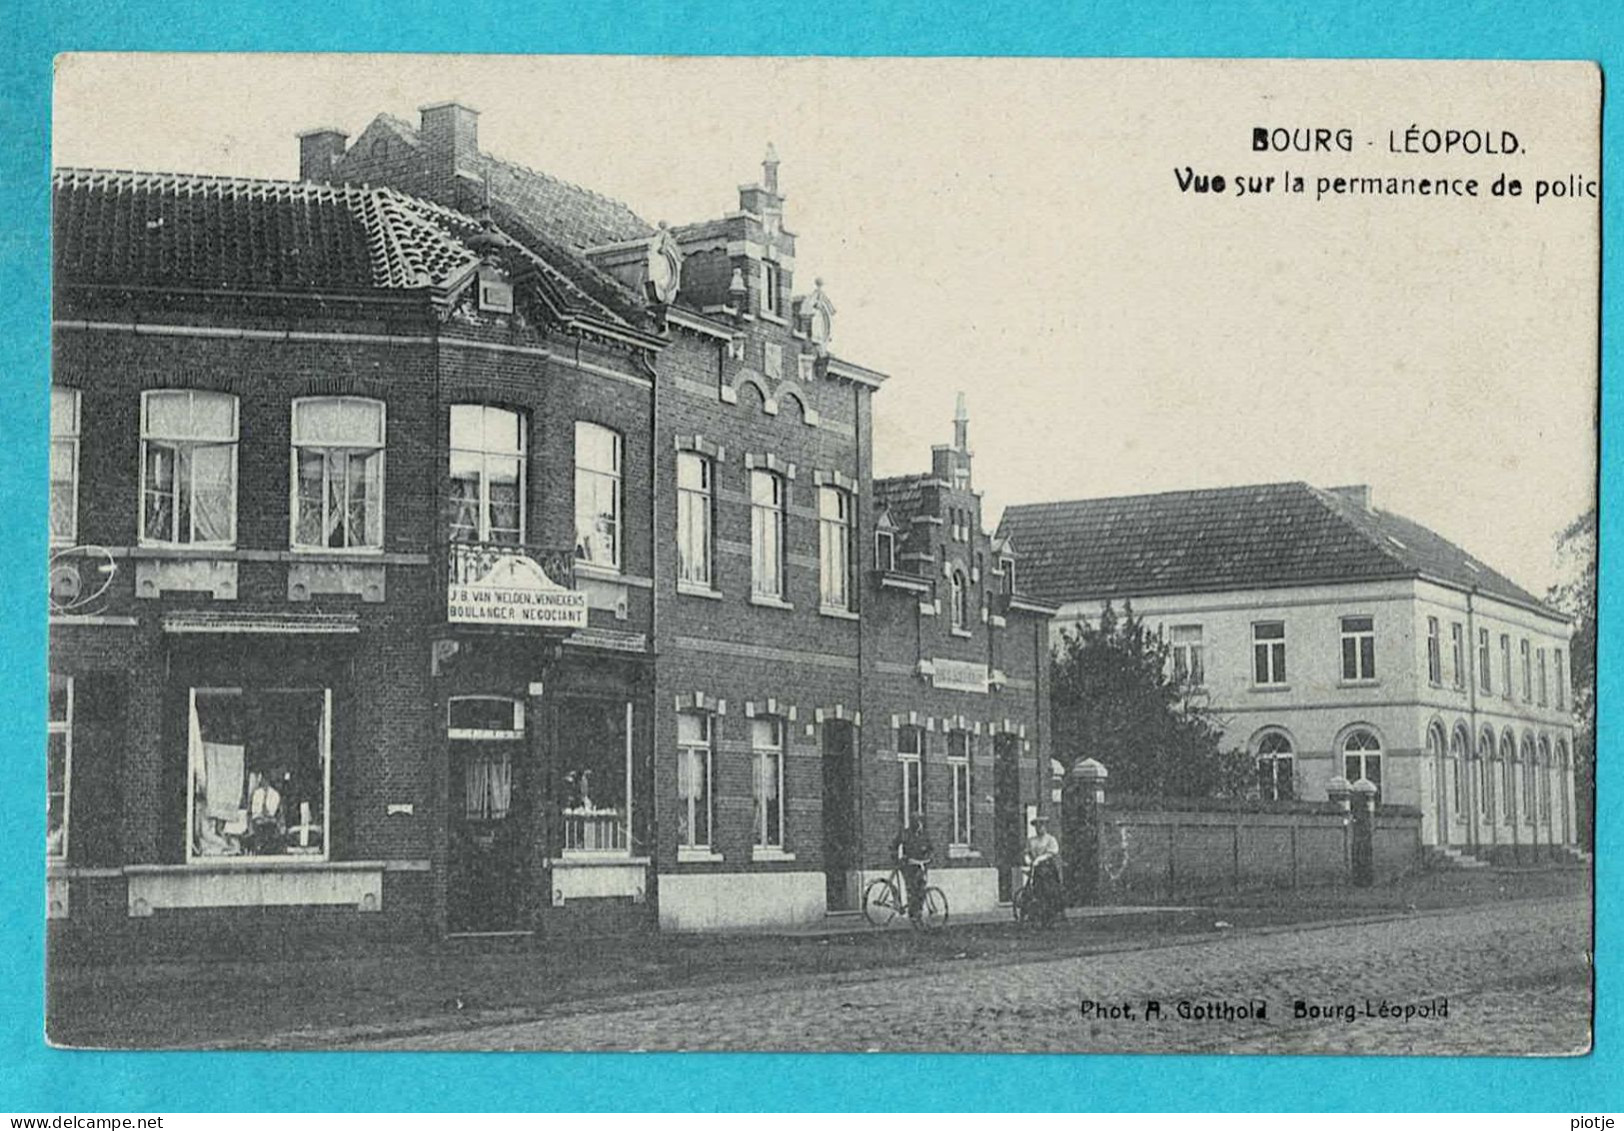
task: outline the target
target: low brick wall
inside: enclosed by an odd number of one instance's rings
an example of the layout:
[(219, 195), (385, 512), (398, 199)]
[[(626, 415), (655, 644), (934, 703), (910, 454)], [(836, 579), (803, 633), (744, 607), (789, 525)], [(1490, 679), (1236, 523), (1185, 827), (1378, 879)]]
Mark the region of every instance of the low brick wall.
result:
[[(1347, 813), (1331, 802), (1260, 802), (1209, 800), (1143, 799), (1111, 798), (1103, 808), (1100, 840), (1098, 902), (1130, 903), (1242, 890), (1349, 883), (1352, 830)], [(1376, 812), (1373, 842), (1376, 881), (1383, 882), (1421, 867), (1420, 813), (1411, 807), (1381, 806)]]

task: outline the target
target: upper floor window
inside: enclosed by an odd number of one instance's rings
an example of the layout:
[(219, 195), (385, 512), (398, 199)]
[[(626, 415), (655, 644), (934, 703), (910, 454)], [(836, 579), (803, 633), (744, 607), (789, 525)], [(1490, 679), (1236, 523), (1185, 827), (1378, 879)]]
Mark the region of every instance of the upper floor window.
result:
[(1442, 679), (1440, 625), (1437, 617), (1427, 617), (1427, 669), (1429, 683), (1435, 686), (1441, 685)]
[(1531, 646), (1529, 640), (1525, 638), (1520, 642), (1520, 650), (1522, 681), (1522, 702), (1527, 703), (1533, 702), (1533, 668), (1531, 656)]
[(1464, 628), (1460, 622), (1451, 622), (1451, 645), (1452, 685), (1457, 689), (1464, 689), (1466, 685), (1466, 666)]
[(621, 516), (622, 498), (622, 439), (619, 433), (596, 423), (577, 421), (575, 427), (575, 481), (576, 559), (609, 569), (620, 569), (622, 562)]
[(845, 490), (831, 486), (819, 487), (819, 513), (821, 605), (838, 609), (850, 609), (853, 595), (852, 566), (853, 496)]
[(1541, 647), (1537, 652), (1538, 692), (1538, 704), (1543, 707), (1548, 705), (1549, 685), (1547, 662), (1547, 650)]
[(967, 847), (971, 842), (972, 783), (971, 768), (969, 759), (971, 742), (969, 733), (964, 731), (951, 731), (948, 735), (947, 758), (952, 787), (952, 824), (950, 844), (954, 846)]
[(751, 720), (751, 743), (754, 768), (753, 782), (755, 845), (765, 848), (782, 848), (784, 844), (784, 770), (783, 728), (781, 720), (775, 717), (759, 717)]
[(950, 611), (951, 627), (954, 631), (963, 632), (968, 631), (969, 592), (965, 576), (962, 570), (954, 566), (950, 576)]
[(1254, 648), (1254, 682), (1259, 685), (1283, 685), (1286, 681), (1286, 659), (1285, 626), (1283, 622), (1258, 622), (1253, 626)]
[(1359, 681), (1372, 680), (1376, 678), (1373, 618), (1369, 616), (1349, 616), (1341, 618), (1342, 679), (1346, 681)]
[(1556, 708), (1561, 709), (1565, 708), (1566, 690), (1566, 676), (1563, 652), (1560, 648), (1553, 650), (1554, 672), (1554, 704)]
[(1003, 557), (1001, 561), (1002, 575), (1002, 591), (1007, 597), (1015, 592), (1015, 559), (1011, 557)]
[(895, 554), (895, 534), (889, 530), (878, 530), (875, 534), (875, 569), (882, 572), (892, 572), (896, 569)]
[(702, 453), (680, 450), (677, 454), (678, 581), (708, 588), (713, 584), (713, 462)]
[(1294, 798), (1293, 748), (1290, 740), (1285, 734), (1278, 731), (1271, 731), (1260, 738), (1257, 750), (1257, 773), (1260, 798), (1270, 801), (1288, 801)]
[(905, 826), (910, 823), (914, 814), (924, 810), (923, 774), (923, 729), (915, 726), (902, 726), (897, 731), (897, 750), (901, 773), (900, 790), (901, 823)]
[(70, 791), (73, 736), (73, 678), (52, 672), (49, 676), (47, 766), (47, 859), (64, 859), (67, 853), (70, 809)]
[(752, 591), (754, 595), (774, 599), (782, 599), (784, 592), (784, 558), (785, 479), (770, 471), (755, 469), (750, 474), (752, 541)]
[(684, 712), (677, 715), (677, 791), (678, 795), (677, 826), (679, 846), (689, 848), (708, 848), (711, 843), (712, 828), (713, 716), (705, 713)]
[(142, 470), (141, 540), (148, 543), (230, 546), (235, 543), (235, 493), (238, 426), (237, 398), (231, 394), (190, 390), (162, 390), (143, 393), (141, 426)]
[(1199, 687), (1204, 685), (1204, 660), (1203, 629), (1201, 625), (1174, 625), (1171, 630), (1171, 652), (1174, 681), (1181, 685)]
[(1492, 692), (1490, 642), (1490, 634), (1488, 629), (1480, 628), (1478, 634), (1478, 670), (1480, 688), (1483, 693), (1487, 694)]
[(49, 461), (49, 538), (52, 543), (71, 543), (77, 539), (77, 502), (81, 396), (78, 390), (53, 386), (51, 390), (50, 417), (51, 443)]
[(763, 312), (778, 317), (782, 317), (782, 272), (779, 264), (765, 259), (762, 263), (762, 291), (761, 308)]
[(449, 458), (450, 486), (450, 538), (455, 541), (522, 543), (525, 537), (527, 421), (519, 412), (488, 405), (462, 404), (451, 406)]
[(322, 397), (297, 400), (293, 403), (292, 445), (296, 485), (293, 512), (293, 544), (299, 548), (379, 549), (383, 546), (384, 500), (385, 409), (380, 401), (351, 397)]
[(1501, 634), (1499, 642), (1500, 646), (1502, 677), (1502, 694), (1507, 699), (1511, 699), (1513, 695), (1512, 662), (1511, 653), (1511, 642), (1508, 634)]

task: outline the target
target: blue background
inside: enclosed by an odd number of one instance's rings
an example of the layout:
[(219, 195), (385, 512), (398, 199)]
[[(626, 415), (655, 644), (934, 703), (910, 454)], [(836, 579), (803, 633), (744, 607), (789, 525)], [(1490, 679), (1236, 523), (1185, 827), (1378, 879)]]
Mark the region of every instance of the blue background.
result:
[[(217, 0), (128, 0), (96, 3), (24, 2), (0, 21), (0, 325), (0, 436), (11, 472), (0, 476), (0, 509), (13, 537), (0, 546), (0, 719), (9, 725), (7, 789), (0, 790), (0, 820), (11, 866), (0, 868), (0, 1110), (45, 1112), (283, 1110), (296, 1090), (325, 1110), (671, 1109), (1532, 1110), (1580, 1112), (1620, 1106), (1619, 901), (1611, 864), (1620, 842), (1619, 795), (1603, 771), (1597, 851), (1598, 1007), (1594, 1055), (1564, 1060), (979, 1056), (933, 1057), (794, 1055), (116, 1054), (53, 1051), (42, 1040), (43, 875), (37, 854), (45, 673), (46, 429), (49, 343), (48, 172), (52, 56), (69, 50), (402, 51), (517, 53), (1064, 55), (1578, 58), (1624, 63), (1624, 3), (1441, 1), (1383, 5), (1367, 0), (1194, 3), (1122, 0), (1052, 7), (1002, 0), (774, 5), (717, 0), (617, 6), (506, 0), (438, 4), (344, 0), (253, 6)], [(1602, 562), (1621, 550), (1615, 492), (1619, 481), (1620, 341), (1603, 332)], [(1598, 747), (1607, 757), (1620, 725), (1616, 694), (1624, 669), (1614, 605), (1624, 586), (1603, 570)], [(1619, 114), (1610, 107), (1604, 118), (1604, 231), (1618, 231), (1621, 205)], [(1604, 281), (1618, 278), (1624, 240), (1605, 242)], [(1619, 323), (1619, 296), (1604, 286), (1604, 328)]]

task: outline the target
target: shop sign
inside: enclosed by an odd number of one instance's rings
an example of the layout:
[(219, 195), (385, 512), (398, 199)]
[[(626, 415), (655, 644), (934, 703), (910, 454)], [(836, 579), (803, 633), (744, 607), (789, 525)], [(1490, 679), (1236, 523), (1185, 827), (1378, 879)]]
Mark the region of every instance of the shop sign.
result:
[(587, 597), (584, 592), (567, 588), (554, 582), (534, 559), (519, 553), (505, 553), (493, 556), (490, 566), (463, 581), (452, 581), (448, 588), (448, 620), (452, 623), (548, 628), (584, 628), (587, 623)]
[(932, 658), (933, 679), (933, 686), (939, 689), (962, 691), (986, 694), (989, 689), (989, 670), (987, 665), (973, 662), (940, 658)]

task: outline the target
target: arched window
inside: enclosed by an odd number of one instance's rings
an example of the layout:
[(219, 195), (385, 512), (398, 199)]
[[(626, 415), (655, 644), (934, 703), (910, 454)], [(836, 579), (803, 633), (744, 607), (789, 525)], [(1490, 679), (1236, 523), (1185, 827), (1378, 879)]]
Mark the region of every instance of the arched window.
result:
[(1538, 785), (1539, 813), (1541, 822), (1549, 827), (1552, 821), (1551, 788), (1551, 749), (1548, 739), (1540, 738), (1538, 750)]
[(1293, 800), (1294, 796), (1294, 753), (1290, 738), (1282, 731), (1270, 731), (1263, 734), (1258, 741), (1256, 751), (1259, 796), (1264, 800), (1275, 801)]
[(1469, 782), (1467, 778), (1470, 740), (1464, 728), (1457, 728), (1453, 734), (1450, 745), (1448, 767), (1452, 788), (1452, 815), (1458, 820), (1466, 815)]
[(1505, 818), (1507, 823), (1514, 824), (1516, 820), (1517, 808), (1516, 785), (1516, 750), (1514, 738), (1509, 730), (1502, 733), (1500, 742), (1501, 780)]
[(1377, 787), (1376, 800), (1380, 800), (1382, 768), (1381, 763), (1381, 743), (1371, 730), (1360, 728), (1349, 733), (1343, 743), (1344, 761), (1344, 777), (1351, 783), (1366, 779)]
[(1538, 785), (1537, 787), (1538, 769), (1533, 737), (1525, 734), (1522, 741), (1520, 754), (1522, 765), (1522, 811), (1525, 824), (1532, 825), (1536, 823), (1537, 817)]
[(968, 609), (969, 595), (965, 577), (961, 569), (954, 567), (951, 574), (950, 589), (951, 627), (957, 631), (968, 631)]
[(1479, 745), (1479, 774), (1480, 806), (1482, 815), (1485, 822), (1492, 824), (1496, 818), (1496, 776), (1495, 741), (1492, 731), (1486, 728), (1480, 734)]

